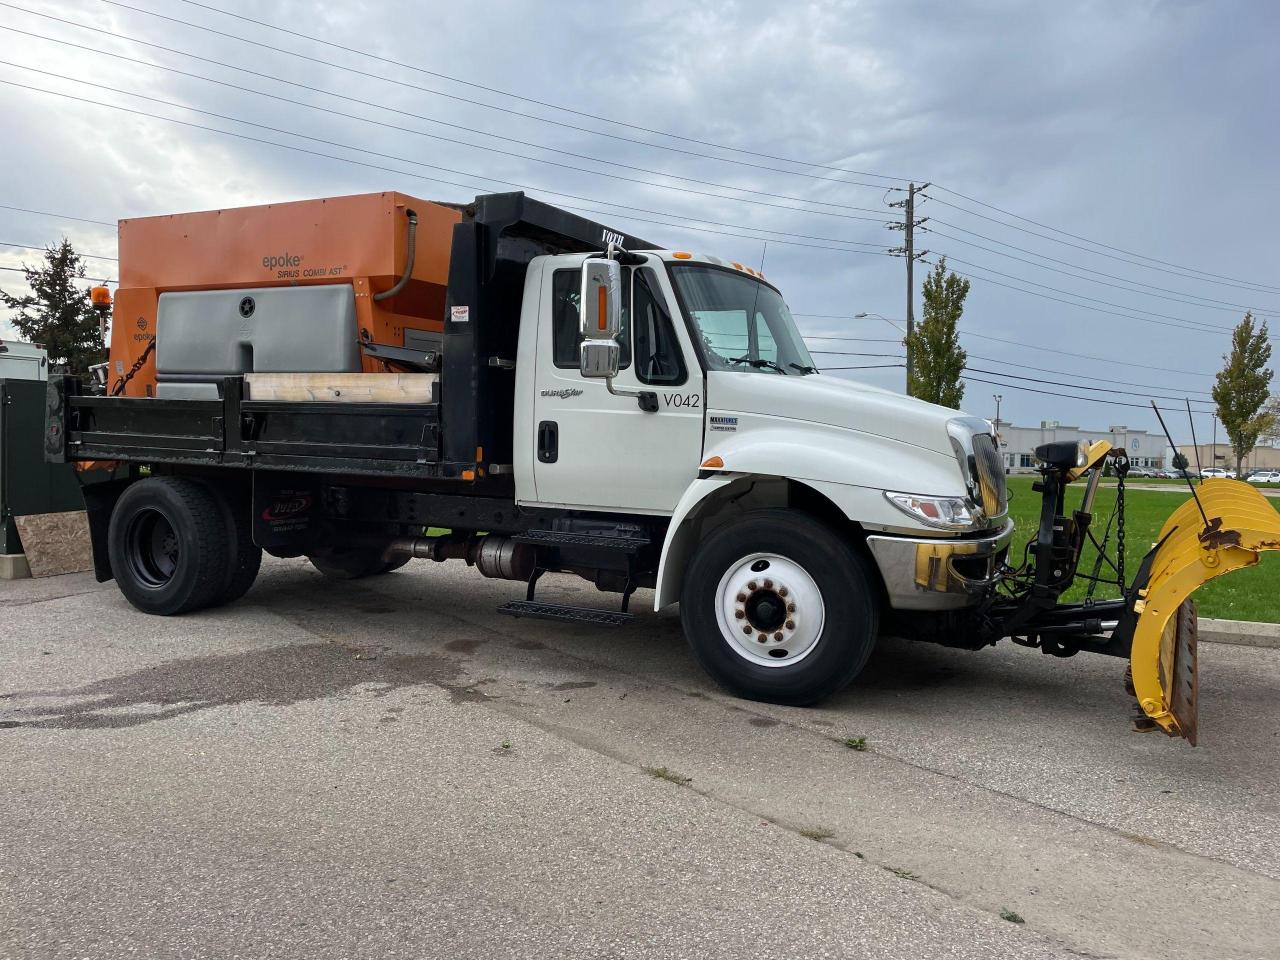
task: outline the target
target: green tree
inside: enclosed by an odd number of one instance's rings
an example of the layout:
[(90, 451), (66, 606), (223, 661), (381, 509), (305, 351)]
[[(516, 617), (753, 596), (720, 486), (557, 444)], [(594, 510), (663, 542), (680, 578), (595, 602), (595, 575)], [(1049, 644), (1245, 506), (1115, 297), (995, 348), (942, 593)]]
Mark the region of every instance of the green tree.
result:
[(1173, 457), (1171, 466), (1174, 470), (1183, 471), (1187, 470), (1189, 466), (1189, 460), (1187, 456), (1180, 451), (1176, 451)]
[(923, 318), (906, 340), (909, 359), (908, 394), (946, 407), (960, 408), (966, 386), (961, 379), (968, 355), (959, 345), (958, 325), (970, 286), (969, 281), (947, 271), (945, 257), (941, 257), (923, 283)]
[(1231, 353), (1224, 356), (1225, 367), (1217, 374), (1212, 393), (1218, 413), (1229, 439), (1235, 459), (1236, 473), (1240, 473), (1243, 459), (1253, 450), (1260, 436), (1269, 432), (1274, 423), (1274, 415), (1264, 409), (1268, 401), (1273, 373), (1268, 367), (1271, 355), (1267, 324), (1264, 320), (1256, 329), (1254, 317), (1250, 311), (1233, 330)]
[(90, 365), (100, 362), (105, 358), (97, 315), (92, 308), (88, 290), (75, 282), (85, 277), (85, 266), (69, 240), (63, 239), (60, 243), (47, 247), (41, 265), (22, 268), (31, 292), (18, 298), (0, 290), (0, 301), (13, 312), (10, 321), (23, 339), (43, 345), (52, 363), (65, 365), (70, 372), (83, 376)]

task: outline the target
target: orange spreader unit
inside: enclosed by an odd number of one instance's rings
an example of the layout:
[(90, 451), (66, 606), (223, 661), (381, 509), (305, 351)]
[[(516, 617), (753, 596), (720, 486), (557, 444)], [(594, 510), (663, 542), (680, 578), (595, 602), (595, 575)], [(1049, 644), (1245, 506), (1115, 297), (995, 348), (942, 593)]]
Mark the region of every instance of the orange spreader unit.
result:
[[(116, 293), (111, 334), (109, 382), (113, 387), (146, 351), (156, 332), (158, 297), (166, 292), (344, 283), (354, 288), (358, 333), (377, 343), (402, 345), (406, 329), (442, 333), (453, 226), (463, 218), (462, 209), (391, 192), (123, 220), (119, 222), (120, 287)], [(408, 210), (417, 214), (416, 251), (410, 282), (394, 296), (377, 302), (372, 296), (393, 287), (406, 267)], [(123, 390), (127, 396), (149, 396), (156, 388), (154, 351)], [(363, 367), (368, 373), (382, 370), (381, 362), (364, 356)]]

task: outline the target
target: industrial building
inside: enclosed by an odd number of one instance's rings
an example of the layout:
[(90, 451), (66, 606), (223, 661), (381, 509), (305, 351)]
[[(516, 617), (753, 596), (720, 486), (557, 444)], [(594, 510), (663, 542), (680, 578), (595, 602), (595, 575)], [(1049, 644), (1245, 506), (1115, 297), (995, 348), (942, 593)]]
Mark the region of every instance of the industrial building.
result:
[(1064, 425), (1057, 421), (1042, 421), (1038, 427), (1019, 426), (1001, 421), (996, 424), (1000, 450), (1009, 473), (1032, 472), (1039, 464), (1034, 455), (1036, 447), (1050, 442), (1069, 441), (1075, 442), (1105, 440), (1127, 451), (1132, 466), (1159, 469), (1166, 467), (1167, 443), (1163, 435), (1121, 425), (1111, 426), (1104, 430), (1089, 430), (1074, 426)]
[[(1192, 471), (1197, 470), (1197, 464), (1205, 468), (1214, 466), (1230, 470), (1235, 470), (1235, 455), (1229, 443), (1202, 443), (1197, 446), (1189, 444), (1179, 446), (1179, 451), (1185, 455)], [(1280, 470), (1280, 447), (1259, 444), (1242, 462), (1242, 476), (1252, 470)]]

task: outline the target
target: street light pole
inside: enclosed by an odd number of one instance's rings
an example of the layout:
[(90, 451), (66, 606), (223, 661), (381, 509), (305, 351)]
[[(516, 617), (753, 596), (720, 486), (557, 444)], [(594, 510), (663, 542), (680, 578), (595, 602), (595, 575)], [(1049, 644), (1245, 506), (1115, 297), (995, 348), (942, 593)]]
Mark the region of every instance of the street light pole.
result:
[(1002, 395), (994, 394), (993, 397), (996, 407), (996, 414), (994, 424), (994, 428), (998, 439), (999, 435), (1000, 421), (1000, 411), (1002, 400)]

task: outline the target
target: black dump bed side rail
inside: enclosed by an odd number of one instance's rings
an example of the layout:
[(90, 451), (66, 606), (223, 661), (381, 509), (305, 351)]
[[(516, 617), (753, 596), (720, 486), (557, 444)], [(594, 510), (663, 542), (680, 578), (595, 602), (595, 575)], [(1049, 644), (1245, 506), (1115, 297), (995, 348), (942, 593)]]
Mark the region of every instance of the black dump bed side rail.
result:
[(46, 459), (53, 462), (96, 460), (301, 471), (315, 473), (453, 479), (474, 463), (451, 463), (440, 458), (439, 402), (416, 404), (245, 400), (241, 376), (223, 379), (220, 400), (176, 400), (85, 395), (77, 377), (51, 376), (48, 383), (45, 447)]
[(517, 345), (526, 270), (531, 259), (541, 255), (603, 251), (612, 243), (627, 250), (658, 249), (658, 245), (516, 193), (477, 196), (470, 218), (454, 226), (446, 308), (442, 379), (443, 458), (448, 461), (508, 464), (513, 460), (514, 361)]

